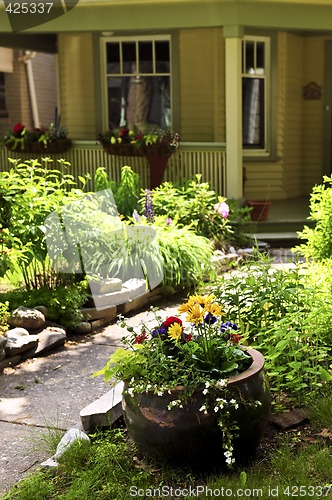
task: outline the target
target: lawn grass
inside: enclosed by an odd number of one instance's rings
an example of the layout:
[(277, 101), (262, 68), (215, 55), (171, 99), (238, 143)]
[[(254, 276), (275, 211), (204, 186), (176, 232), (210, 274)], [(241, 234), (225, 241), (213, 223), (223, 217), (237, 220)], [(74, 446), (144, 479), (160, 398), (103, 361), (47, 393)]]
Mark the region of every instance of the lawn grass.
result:
[(157, 465), (138, 456), (135, 449), (124, 428), (114, 429), (91, 435), (91, 446), (87, 446), (85, 442), (78, 442), (66, 452), (57, 470), (40, 470), (31, 474), (15, 486), (9, 494), (1, 498), (5, 500), (46, 500), (50, 499), (81, 500), (128, 500), (132, 498), (182, 499), (187, 500), (194, 498), (206, 499), (215, 498), (286, 498), (299, 497), (307, 499), (318, 498), (332, 498), (332, 432), (331, 411), (332, 395), (328, 393), (312, 402), (308, 408), (311, 419), (309, 423), (288, 432), (278, 432), (270, 428), (255, 458), (245, 467), (234, 467), (232, 471), (203, 474), (186, 469), (177, 469), (164, 465)]

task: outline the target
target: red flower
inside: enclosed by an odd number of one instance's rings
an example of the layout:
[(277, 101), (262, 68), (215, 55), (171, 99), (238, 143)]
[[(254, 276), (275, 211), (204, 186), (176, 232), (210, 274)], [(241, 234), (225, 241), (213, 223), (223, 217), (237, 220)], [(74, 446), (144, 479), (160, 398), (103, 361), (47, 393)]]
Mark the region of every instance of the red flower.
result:
[(192, 335), (191, 334), (187, 334), (185, 337), (185, 341), (188, 342), (192, 340)]
[(146, 332), (142, 332), (140, 335), (135, 338), (135, 344), (142, 344), (145, 339), (146, 341), (147, 337)]
[(122, 137), (126, 135), (127, 134), (127, 130), (125, 127), (121, 129), (119, 133), (120, 136)]
[(235, 333), (231, 333), (230, 336), (230, 341), (234, 343), (238, 344), (242, 337), (241, 336), (241, 335)]
[(24, 130), (25, 126), (20, 123), (17, 123), (17, 124), (13, 126), (13, 133), (17, 135), (21, 135), (22, 131)]
[(135, 137), (136, 140), (142, 140), (143, 139), (143, 135), (141, 134), (137, 134)]
[(182, 325), (182, 320), (179, 318), (172, 316), (168, 317), (163, 323), (163, 325), (167, 328), (174, 323), (178, 323), (178, 324)]

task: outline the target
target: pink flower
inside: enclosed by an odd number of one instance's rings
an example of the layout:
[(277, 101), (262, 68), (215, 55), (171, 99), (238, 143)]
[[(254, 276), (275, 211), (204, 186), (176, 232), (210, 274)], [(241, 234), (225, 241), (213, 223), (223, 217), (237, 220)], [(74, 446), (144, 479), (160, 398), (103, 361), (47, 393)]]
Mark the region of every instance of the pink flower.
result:
[(230, 210), (228, 204), (225, 202), (220, 202), (214, 205), (214, 210), (220, 215), (224, 218), (227, 218)]

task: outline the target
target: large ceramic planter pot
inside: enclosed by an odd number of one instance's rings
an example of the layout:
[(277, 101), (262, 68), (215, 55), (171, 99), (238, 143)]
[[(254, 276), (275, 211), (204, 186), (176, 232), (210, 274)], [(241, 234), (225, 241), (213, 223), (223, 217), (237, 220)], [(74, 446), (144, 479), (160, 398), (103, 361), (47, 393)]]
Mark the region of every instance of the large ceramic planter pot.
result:
[[(206, 414), (199, 410), (206, 401), (201, 390), (195, 392), (192, 398), (183, 404), (183, 408), (175, 407), (169, 410), (168, 406), (171, 401), (178, 399), (184, 387), (179, 387), (161, 396), (152, 393), (136, 394), (132, 397), (125, 393), (122, 402), (124, 418), (129, 432), (140, 452), (151, 457), (176, 463), (203, 467), (207, 467), (225, 464), (225, 459), (222, 444), (222, 434), (217, 422), (217, 414), (212, 410)], [(244, 461), (253, 455), (260, 442), (269, 419), (271, 400), (267, 379), (264, 370), (264, 358), (259, 352), (253, 349), (247, 349), (253, 359), (252, 365), (242, 374), (229, 378), (228, 387), (236, 400), (242, 399), (248, 402), (258, 401), (262, 404), (256, 407), (249, 404), (232, 411), (232, 417), (238, 428), (238, 437), (234, 439), (234, 458), (238, 461)]]

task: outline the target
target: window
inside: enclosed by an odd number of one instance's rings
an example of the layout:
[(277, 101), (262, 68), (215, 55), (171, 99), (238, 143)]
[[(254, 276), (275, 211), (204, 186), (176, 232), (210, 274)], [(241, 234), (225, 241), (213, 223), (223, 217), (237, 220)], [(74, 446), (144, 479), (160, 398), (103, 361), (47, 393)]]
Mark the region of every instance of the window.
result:
[(242, 115), (243, 149), (263, 150), (267, 151), (268, 147), (268, 126), (267, 105), (269, 93), (269, 39), (260, 37), (245, 37), (242, 43)]
[(106, 76), (107, 126), (111, 128), (117, 128), (125, 126), (131, 128), (142, 125), (155, 125), (164, 128), (171, 127), (172, 123), (171, 106), (171, 61), (170, 38), (165, 36), (147, 37), (142, 37), (136, 38), (113, 38), (105, 41)]

